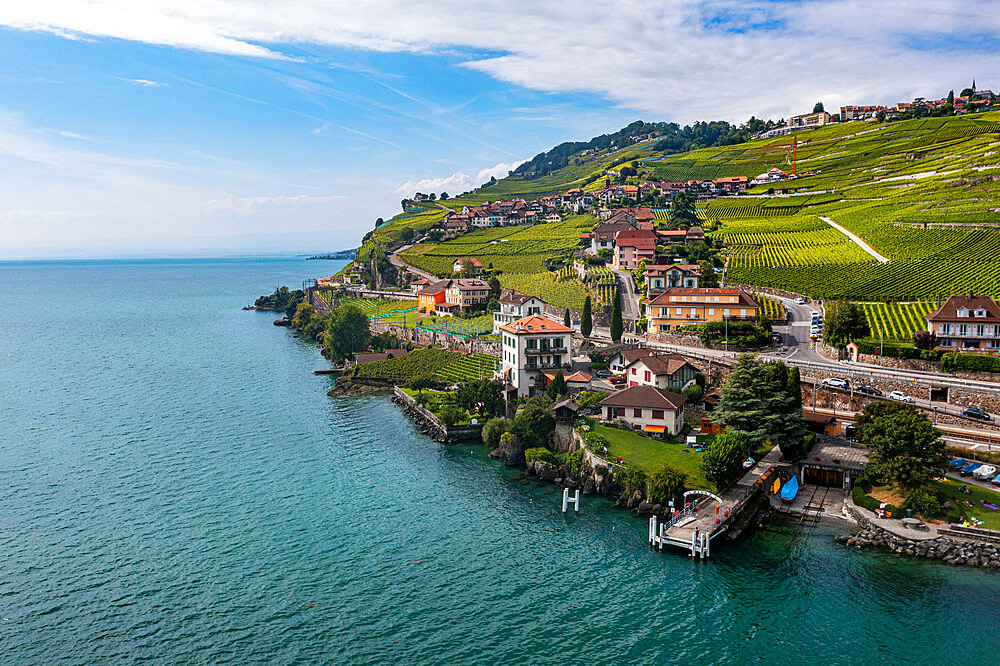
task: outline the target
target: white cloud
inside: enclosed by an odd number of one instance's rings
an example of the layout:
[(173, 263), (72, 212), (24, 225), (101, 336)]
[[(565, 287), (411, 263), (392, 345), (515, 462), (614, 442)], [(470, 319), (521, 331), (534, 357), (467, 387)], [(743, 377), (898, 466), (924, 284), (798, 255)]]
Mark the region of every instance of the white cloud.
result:
[(124, 81), (143, 87), (158, 87), (167, 86), (170, 85), (165, 83), (144, 79), (137, 79), (125, 78)]
[(482, 169), (474, 176), (470, 176), (463, 171), (457, 171), (449, 176), (436, 178), (428, 178), (416, 181), (409, 181), (396, 188), (397, 193), (407, 196), (412, 196), (415, 192), (432, 193), (448, 192), (451, 196), (473, 189), (495, 177), (499, 179), (507, 176), (509, 171), (514, 169), (524, 161), (522, 160), (509, 163), (499, 163), (495, 166)]
[[(886, 101), (945, 92), (977, 75), (996, 71), (1000, 60), (990, 45), (1000, 34), (1000, 15), (990, 3), (970, 3), (964, 0), (930, 0), (918, 4), (861, 0), (814, 0), (794, 3), (757, 0), (649, 0), (609, 5), (589, 2), (540, 3), (517, 0), (498, 4), (443, 0), (429, 4), (397, 0), (341, 1), (299, 0), (291, 12), (286, 5), (265, 0), (215, 0), (180, 4), (166, 0), (38, 0), (28, 3), (9, 2), (0, 4), (0, 24), (60, 34), (118, 38), (233, 55), (270, 58), (281, 57), (281, 44), (312, 43), (385, 51), (496, 53), (500, 56), (469, 57), (466, 66), (512, 83), (543, 91), (592, 92), (654, 117), (688, 121), (700, 118), (743, 119), (750, 115), (786, 115), (822, 100), (831, 108), (843, 103)], [(517, 22), (497, 18), (518, 16)]]
[(347, 197), (340, 195), (318, 196), (302, 195), (286, 196), (275, 196), (228, 197), (199, 202), (196, 206), (212, 214), (228, 214), (247, 215), (282, 209), (306, 207), (323, 206), (342, 203)]

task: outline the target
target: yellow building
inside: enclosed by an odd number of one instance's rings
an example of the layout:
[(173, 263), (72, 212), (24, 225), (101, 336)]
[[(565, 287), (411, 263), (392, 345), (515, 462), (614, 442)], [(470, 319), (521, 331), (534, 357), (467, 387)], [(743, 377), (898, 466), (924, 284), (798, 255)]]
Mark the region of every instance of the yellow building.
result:
[(712, 321), (735, 320), (756, 320), (759, 316), (759, 304), (741, 289), (715, 288), (671, 288), (656, 296), (645, 301), (649, 333), (667, 332), (686, 325), (701, 324)]

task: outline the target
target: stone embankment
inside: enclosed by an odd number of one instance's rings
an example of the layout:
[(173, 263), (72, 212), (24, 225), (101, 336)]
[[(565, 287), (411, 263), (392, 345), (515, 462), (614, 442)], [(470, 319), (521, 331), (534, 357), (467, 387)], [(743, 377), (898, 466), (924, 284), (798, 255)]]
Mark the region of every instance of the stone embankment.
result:
[(939, 560), (950, 564), (1000, 568), (1000, 545), (983, 540), (975, 540), (975, 534), (970, 535), (970, 539), (954, 539), (939, 534), (943, 529), (939, 528), (938, 536), (934, 538), (911, 539), (878, 526), (871, 522), (861, 510), (848, 504), (845, 508), (850, 516), (861, 525), (861, 531), (856, 534), (834, 537), (837, 542), (859, 549), (885, 551), (916, 557)]
[(838, 542), (860, 549), (885, 550), (900, 554), (938, 560), (951, 564), (1000, 568), (1000, 549), (997, 545), (978, 542), (957, 541), (944, 537), (918, 541), (904, 538), (881, 528), (869, 524), (856, 535), (834, 537)]
[(398, 387), (393, 387), (393, 401), (403, 409), (404, 413), (416, 423), (422, 433), (439, 442), (446, 443), (474, 440), (480, 438), (482, 433), (482, 424), (473, 424), (450, 426), (445, 426), (434, 413), (421, 406), (417, 402)]

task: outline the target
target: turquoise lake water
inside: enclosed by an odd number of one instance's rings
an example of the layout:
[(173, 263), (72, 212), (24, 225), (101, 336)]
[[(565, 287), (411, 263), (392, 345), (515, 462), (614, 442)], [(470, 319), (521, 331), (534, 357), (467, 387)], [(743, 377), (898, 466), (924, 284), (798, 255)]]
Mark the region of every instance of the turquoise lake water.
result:
[(261, 293), (333, 271), (334, 262), (249, 260), (0, 263), (0, 556), (0, 662), (20, 664), (97, 663), (538, 663), (906, 663), (965, 664), (993, 662), (999, 630), (1000, 577), (996, 573), (847, 550), (831, 541), (844, 527), (780, 525), (715, 551), (707, 563), (646, 548), (646, 522), (597, 499), (584, 498), (580, 515), (559, 514), (560, 494), (488, 459), (482, 446), (441, 446), (422, 436), (386, 397), (327, 398), (330, 379), (311, 372), (327, 365), (312, 346), (271, 323), (276, 315), (239, 310)]

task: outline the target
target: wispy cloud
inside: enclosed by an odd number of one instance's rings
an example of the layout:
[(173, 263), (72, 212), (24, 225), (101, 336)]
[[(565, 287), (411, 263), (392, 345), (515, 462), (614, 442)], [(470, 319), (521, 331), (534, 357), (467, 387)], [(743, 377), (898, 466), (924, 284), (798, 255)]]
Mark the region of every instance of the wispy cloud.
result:
[(470, 190), (488, 181), (494, 177), (499, 179), (507, 176), (509, 171), (514, 169), (524, 161), (522, 160), (509, 163), (499, 163), (495, 166), (482, 169), (473, 177), (462, 171), (457, 171), (449, 176), (436, 178), (428, 178), (415, 181), (409, 181), (396, 188), (396, 192), (411, 197), (415, 192), (432, 193), (447, 192), (455, 194)]
[[(885, 101), (920, 91), (946, 90), (978, 72), (996, 71), (1000, 61), (995, 49), (987, 48), (1000, 35), (1000, 15), (990, 3), (970, 3), (963, 0), (929, 0), (916, 6), (861, 0), (807, 0), (795, 3), (760, 0), (644, 0), (616, 5), (614, 11), (591, 2), (543, 3), (513, 0), (500, 9), (491, 4), (444, 0), (429, 5), (398, 0), (330, 3), (324, 0), (301, 0), (293, 12), (274, 2), (229, 0), (183, 4), (162, 0), (137, 4), (127, 0), (95, 0), (85, 3), (40, 0), (28, 3), (2, 3), (0, 24), (64, 35), (110, 37), (255, 58), (283, 58), (281, 44), (320, 44), (382, 51), (485, 54), (468, 56), (464, 66), (517, 85), (544, 91), (596, 93), (626, 107), (678, 120), (712, 117), (742, 119), (750, 115), (785, 114), (821, 99), (831, 106), (854, 101)], [(984, 48), (944, 48), (948, 43), (959, 43), (972, 30), (983, 37)], [(423, 101), (409, 93), (376, 81), (418, 104)], [(497, 20), (499, 14), (519, 16), (519, 21)]]
[(247, 215), (260, 213), (264, 210), (270, 210), (331, 205), (341, 203), (348, 198), (342, 195), (312, 196), (308, 195), (274, 196), (228, 197), (199, 202), (196, 206), (212, 214), (228, 214)]
[(144, 79), (125, 78), (121, 80), (143, 87), (160, 87), (166, 86), (170, 85), (165, 83)]

